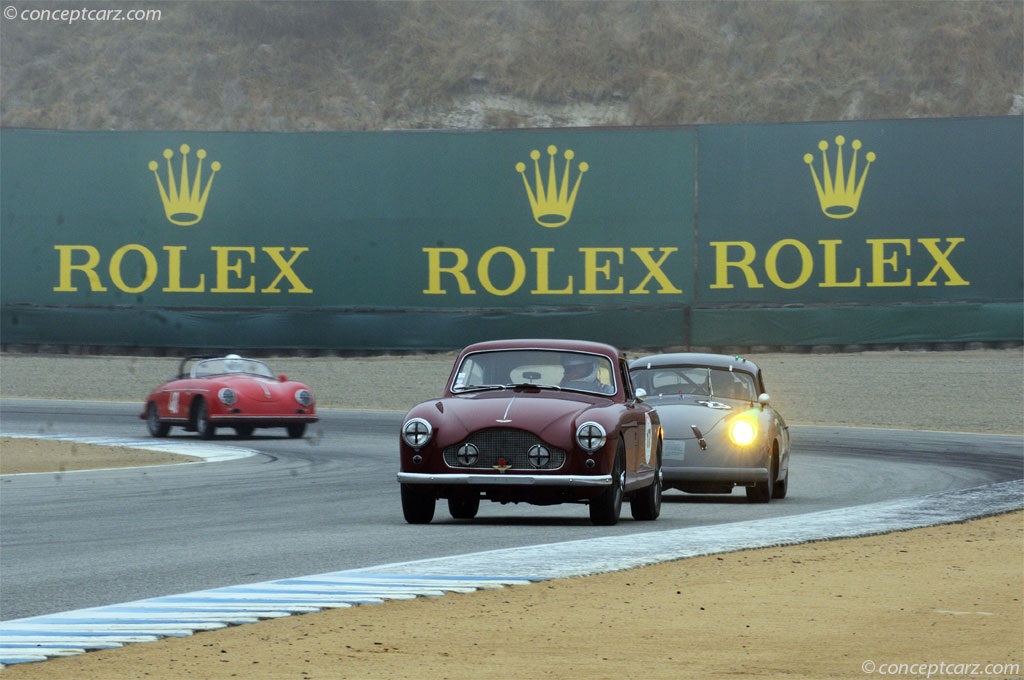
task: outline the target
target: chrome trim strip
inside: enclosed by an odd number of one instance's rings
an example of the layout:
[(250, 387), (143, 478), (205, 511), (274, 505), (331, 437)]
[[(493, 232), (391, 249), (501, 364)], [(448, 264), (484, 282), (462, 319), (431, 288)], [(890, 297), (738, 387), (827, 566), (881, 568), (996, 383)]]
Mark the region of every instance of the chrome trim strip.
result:
[(448, 486), (488, 485), (499, 486), (553, 486), (598, 487), (612, 485), (612, 475), (579, 476), (567, 475), (517, 475), (495, 474), (439, 474), (399, 472), (396, 479), (402, 484), (432, 484)]

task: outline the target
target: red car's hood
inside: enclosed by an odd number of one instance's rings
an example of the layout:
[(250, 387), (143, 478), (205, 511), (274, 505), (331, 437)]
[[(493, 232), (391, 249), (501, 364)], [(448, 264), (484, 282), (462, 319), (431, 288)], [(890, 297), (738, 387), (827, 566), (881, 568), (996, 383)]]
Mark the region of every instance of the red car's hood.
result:
[(301, 386), (292, 382), (283, 382), (274, 379), (248, 375), (240, 375), (236, 376), (222, 376), (217, 381), (237, 392), (244, 398), (256, 401), (269, 401), (291, 396)]
[(578, 399), (566, 397), (568, 393), (563, 392), (504, 389), (497, 391), (480, 392), (444, 399), (434, 404), (448, 424), (462, 427), (449, 427), (445, 439), (460, 440), (469, 432), (492, 427), (505, 427), (529, 430), (549, 441), (563, 438), (575, 431), (572, 421), (592, 407), (609, 404), (608, 399), (597, 396), (590, 397), (580, 394)]

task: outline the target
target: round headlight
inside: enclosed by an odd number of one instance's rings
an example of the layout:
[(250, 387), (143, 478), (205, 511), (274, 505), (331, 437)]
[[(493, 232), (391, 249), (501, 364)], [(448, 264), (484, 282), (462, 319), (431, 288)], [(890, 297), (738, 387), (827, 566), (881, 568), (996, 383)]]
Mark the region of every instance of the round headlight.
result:
[(221, 388), (218, 393), (218, 398), (224, 405), (231, 406), (237, 402), (237, 395), (231, 388)]
[(474, 465), (479, 460), (479, 450), (473, 443), (465, 443), (458, 448), (457, 453), (457, 459), (462, 466), (469, 467)]
[(752, 443), (755, 439), (757, 433), (756, 426), (750, 421), (743, 419), (733, 421), (729, 428), (729, 435), (731, 440), (738, 446), (746, 446)]
[(294, 396), (296, 401), (302, 406), (307, 407), (313, 403), (313, 394), (307, 389), (299, 389)]
[(403, 425), (402, 432), (402, 437), (406, 444), (415, 449), (420, 449), (426, 445), (430, 440), (432, 435), (432, 427), (429, 422), (421, 418), (412, 418)]
[(544, 445), (533, 445), (528, 451), (528, 459), (531, 465), (535, 468), (543, 468), (547, 466), (550, 461), (551, 455), (549, 450)]
[(579, 426), (576, 433), (576, 440), (580, 447), (586, 451), (593, 453), (603, 447), (606, 441), (607, 434), (604, 428), (599, 424), (595, 422), (586, 422)]

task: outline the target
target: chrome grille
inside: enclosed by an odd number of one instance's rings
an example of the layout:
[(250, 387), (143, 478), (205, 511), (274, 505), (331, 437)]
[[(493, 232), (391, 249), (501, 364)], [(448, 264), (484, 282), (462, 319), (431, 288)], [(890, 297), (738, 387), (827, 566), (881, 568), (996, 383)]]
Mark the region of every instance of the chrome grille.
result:
[[(506, 463), (514, 470), (553, 470), (561, 468), (564, 464), (566, 455), (565, 451), (546, 444), (541, 439), (530, 433), (522, 430), (505, 428), (495, 428), (478, 431), (465, 440), (446, 448), (443, 455), (445, 463), (452, 468), (467, 468), (459, 463), (457, 455), (460, 446), (467, 443), (475, 445), (479, 451), (479, 458), (471, 469), (489, 469), (498, 464), (499, 458), (504, 458)], [(541, 468), (535, 468), (529, 461), (527, 455), (530, 448), (535, 445), (544, 445), (550, 453), (550, 461)]]

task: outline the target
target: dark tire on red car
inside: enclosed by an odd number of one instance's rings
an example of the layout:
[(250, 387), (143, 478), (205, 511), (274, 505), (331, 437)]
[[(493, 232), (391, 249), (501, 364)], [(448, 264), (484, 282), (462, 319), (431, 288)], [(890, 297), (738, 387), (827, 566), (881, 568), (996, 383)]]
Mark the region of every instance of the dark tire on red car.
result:
[(639, 521), (652, 521), (657, 519), (660, 515), (662, 500), (662, 467), (661, 462), (662, 454), (660, 441), (659, 443), (656, 460), (656, 467), (654, 480), (651, 485), (637, 492), (632, 496), (630, 504), (632, 517)]
[(404, 483), (401, 487), (401, 494), (403, 514), (407, 522), (411, 524), (429, 524), (433, 518), (435, 510), (435, 500), (433, 495), (427, 494)]
[(617, 449), (611, 475), (612, 479), (611, 485), (601, 493), (598, 497), (591, 501), (589, 506), (591, 522), (596, 525), (608, 526), (618, 524), (624, 494), (625, 472), (625, 448), (623, 443), (620, 439)]
[(294, 423), (288, 425), (286, 429), (289, 437), (294, 439), (295, 438), (300, 438), (304, 435), (306, 428), (306, 423)]
[(158, 410), (155, 403), (150, 402), (147, 407), (146, 416), (147, 430), (152, 437), (159, 438), (166, 437), (170, 430), (170, 425), (166, 423), (161, 422), (159, 418)]
[(456, 519), (471, 519), (475, 518), (479, 510), (480, 504), (480, 496), (470, 497), (452, 497), (448, 499), (449, 514)]
[(205, 401), (200, 400), (195, 409), (195, 416), (194, 421), (195, 425), (195, 429), (201, 439), (211, 439), (215, 436), (216, 428), (209, 419), (209, 415), (208, 408)]

